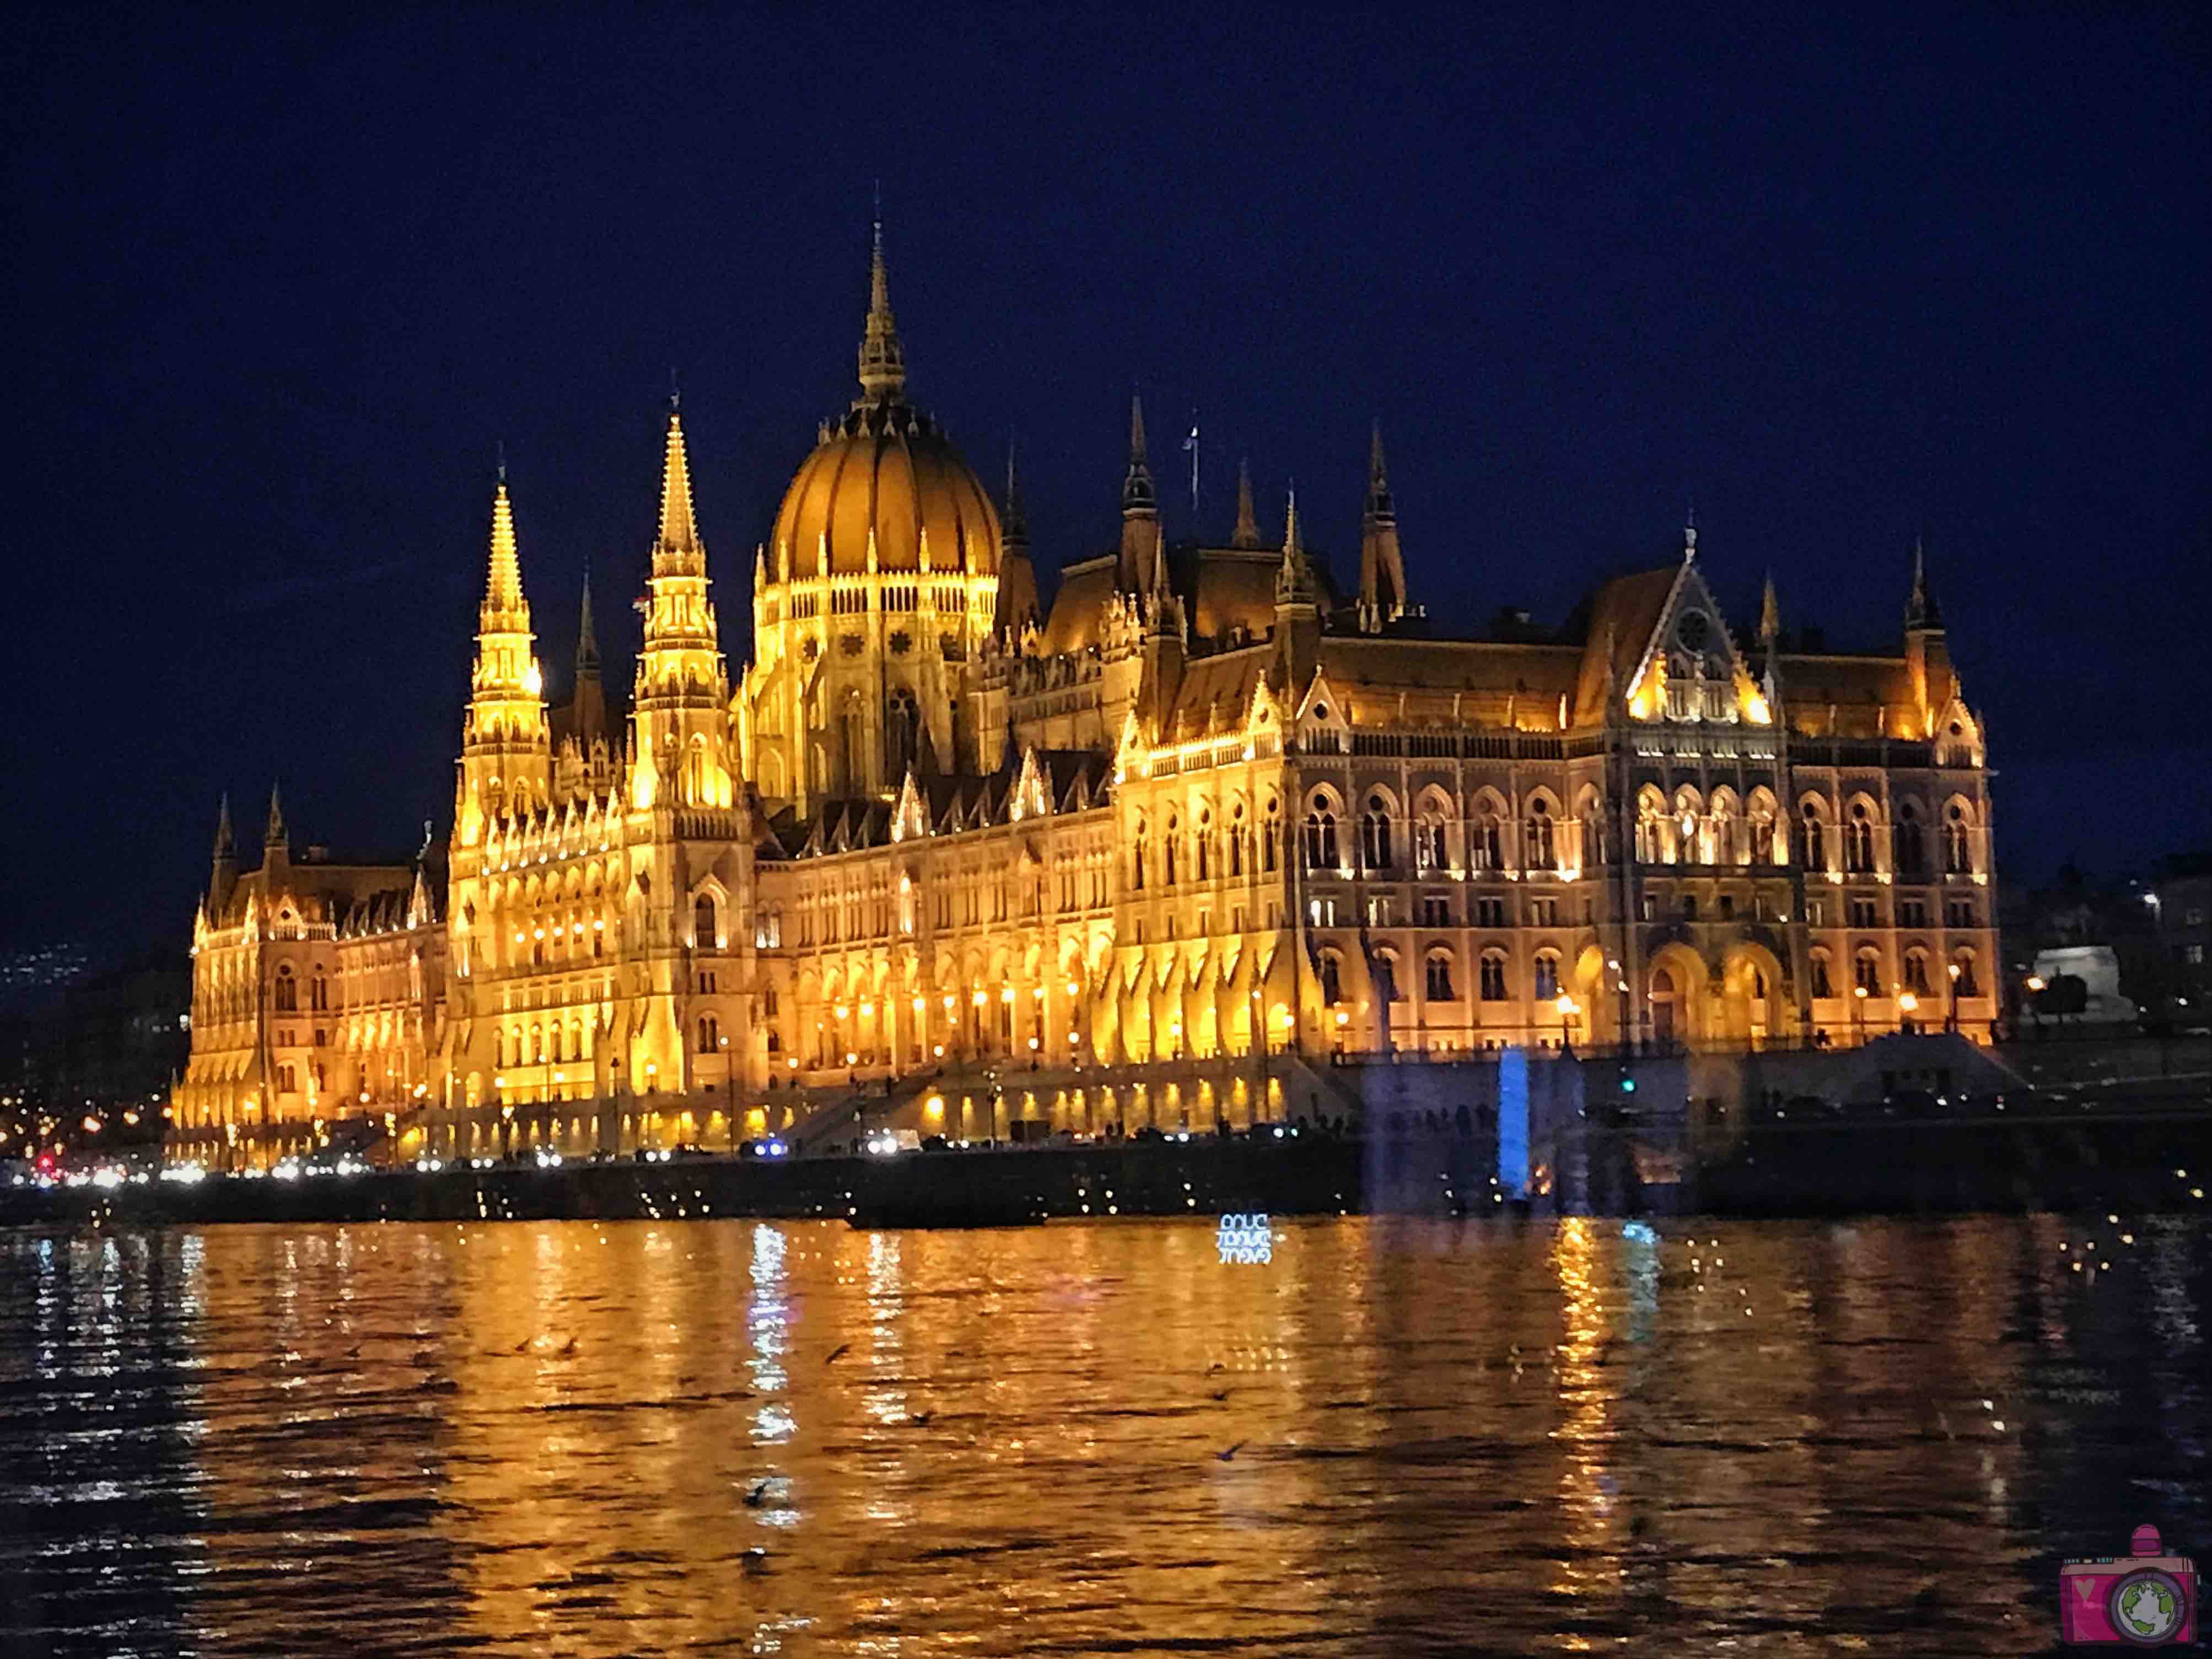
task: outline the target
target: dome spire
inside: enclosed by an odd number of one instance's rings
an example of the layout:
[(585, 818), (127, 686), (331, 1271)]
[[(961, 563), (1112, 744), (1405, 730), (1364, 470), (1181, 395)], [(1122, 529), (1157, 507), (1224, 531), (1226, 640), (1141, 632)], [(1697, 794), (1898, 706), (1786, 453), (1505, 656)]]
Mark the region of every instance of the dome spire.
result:
[(900, 399), (906, 386), (903, 356), (888, 294), (888, 282), (879, 203), (873, 224), (870, 305), (859, 354), (859, 378), (865, 402), (893, 402)]
[(1928, 580), (1923, 538), (1916, 536), (1913, 557), (1912, 580), (1906, 611), (1905, 625), (1908, 629), (1939, 629), (1943, 626), (1939, 606)]

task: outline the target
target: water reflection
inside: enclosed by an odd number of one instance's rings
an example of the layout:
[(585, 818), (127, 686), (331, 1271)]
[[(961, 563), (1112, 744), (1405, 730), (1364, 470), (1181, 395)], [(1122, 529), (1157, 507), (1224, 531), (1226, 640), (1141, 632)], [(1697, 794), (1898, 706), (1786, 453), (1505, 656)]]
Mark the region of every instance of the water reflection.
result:
[(1482, 1221), (1284, 1223), (1270, 1266), (1222, 1266), (1208, 1224), (1111, 1221), (989, 1234), (860, 1234), (840, 1224), (672, 1224), (216, 1230), (203, 1235), (0, 1237), (0, 1650), (72, 1653), (1121, 1653), (1150, 1638), (1228, 1651), (1341, 1654), (1905, 1650), (1996, 1655), (2048, 1650), (2056, 1559), (2114, 1550), (2143, 1518), (2206, 1553), (2206, 1317), (2212, 1310), (2212, 1234), (2201, 1226), (2034, 1219), (1850, 1226)]

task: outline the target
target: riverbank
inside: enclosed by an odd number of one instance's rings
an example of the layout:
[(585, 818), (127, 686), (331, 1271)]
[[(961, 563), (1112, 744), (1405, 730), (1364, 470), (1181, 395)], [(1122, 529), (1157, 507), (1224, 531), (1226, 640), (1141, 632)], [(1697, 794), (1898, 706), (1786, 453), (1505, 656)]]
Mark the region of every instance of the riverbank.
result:
[(1992, 1117), (1757, 1123), (1703, 1160), (1686, 1158), (1659, 1181), (1642, 1130), (1584, 1121), (1556, 1145), (1525, 1206), (1498, 1183), (1495, 1143), (1480, 1133), (1337, 1138), (1310, 1132), (1253, 1139), (1210, 1137), (789, 1159), (694, 1158), (666, 1162), (577, 1163), (250, 1177), (0, 1188), (0, 1225), (199, 1225), (227, 1223), (842, 1218), (879, 1226), (1000, 1224), (1052, 1217), (1356, 1213), (1475, 1214), (1526, 1207), (1537, 1212), (1774, 1216), (2095, 1210), (2204, 1212), (2212, 1164), (2212, 1113), (2197, 1111), (2013, 1120)]

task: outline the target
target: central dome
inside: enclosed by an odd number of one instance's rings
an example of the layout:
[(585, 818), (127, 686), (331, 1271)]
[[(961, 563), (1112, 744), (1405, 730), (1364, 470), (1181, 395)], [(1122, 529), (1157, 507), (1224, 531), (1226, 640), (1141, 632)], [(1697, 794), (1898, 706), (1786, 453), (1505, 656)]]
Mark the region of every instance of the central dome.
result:
[(919, 573), (926, 543), (931, 571), (994, 576), (999, 570), (1001, 532), (998, 513), (978, 477), (933, 419), (906, 401), (902, 353), (891, 316), (879, 228), (874, 246), (871, 305), (859, 359), (862, 394), (844, 416), (823, 424), (817, 446), (799, 469), (778, 512), (769, 550), (775, 580), (866, 574), (872, 541), (875, 568), (886, 573)]

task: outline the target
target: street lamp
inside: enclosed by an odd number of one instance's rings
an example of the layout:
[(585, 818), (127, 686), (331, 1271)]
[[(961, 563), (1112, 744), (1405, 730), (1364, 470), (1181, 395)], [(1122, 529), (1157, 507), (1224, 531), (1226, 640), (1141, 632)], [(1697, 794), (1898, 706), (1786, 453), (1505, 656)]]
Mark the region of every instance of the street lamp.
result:
[(1962, 969), (1959, 963), (1954, 962), (1948, 965), (1947, 972), (1949, 983), (1949, 998), (1946, 1024), (1947, 1030), (1955, 1033), (1958, 1029), (1958, 988)]
[(1866, 985), (1861, 983), (1854, 986), (1854, 1004), (1855, 1026), (1858, 1045), (1863, 1047), (1865, 1041), (1864, 1018), (1865, 1002), (1869, 994)]
[(1904, 1017), (1916, 1013), (1918, 1005), (1918, 998), (1913, 991), (1907, 989), (1900, 992), (1897, 1000), (1900, 1012), (1899, 1026), (1900, 1030), (1904, 1030), (1906, 1022)]
[(1561, 1018), (1563, 1029), (1563, 1042), (1567, 1050), (1571, 1050), (1572, 1022), (1579, 1012), (1578, 1006), (1570, 993), (1562, 990), (1557, 998), (1555, 1006)]

